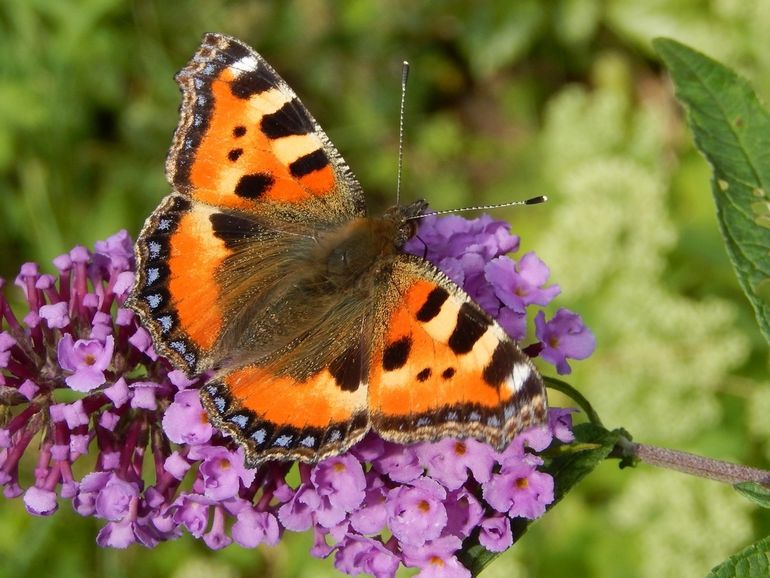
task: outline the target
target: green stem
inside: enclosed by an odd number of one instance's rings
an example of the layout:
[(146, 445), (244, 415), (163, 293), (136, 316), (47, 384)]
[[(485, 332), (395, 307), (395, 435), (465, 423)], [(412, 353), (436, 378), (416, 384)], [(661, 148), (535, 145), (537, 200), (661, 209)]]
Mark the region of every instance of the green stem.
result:
[(549, 388), (561, 392), (577, 403), (586, 415), (590, 422), (598, 426), (604, 427), (599, 416), (590, 403), (580, 392), (564, 381), (551, 377), (543, 376), (543, 378)]
[(642, 462), (696, 476), (734, 485), (743, 482), (754, 482), (770, 488), (770, 471), (741, 465), (725, 461), (708, 458), (681, 451), (632, 442), (622, 436), (618, 442), (618, 446), (624, 456), (635, 458)]

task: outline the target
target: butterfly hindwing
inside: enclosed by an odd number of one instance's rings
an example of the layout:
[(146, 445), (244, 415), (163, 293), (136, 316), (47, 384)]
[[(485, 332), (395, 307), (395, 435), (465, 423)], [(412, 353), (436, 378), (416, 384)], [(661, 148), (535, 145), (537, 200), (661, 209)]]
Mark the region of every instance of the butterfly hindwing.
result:
[(262, 367), (252, 365), (229, 371), (209, 382), (201, 391), (201, 397), (214, 425), (232, 436), (244, 447), (247, 465), (254, 467), (263, 461), (271, 459), (290, 459), (314, 462), (327, 456), (340, 453), (362, 438), (369, 428), (365, 385), (357, 381), (354, 388), (343, 388), (335, 375), (327, 368), (301, 381), (291, 375), (276, 376)]
[(369, 386), (369, 404), (372, 426), (382, 437), (401, 443), (435, 439), (447, 435), (482, 439), (499, 448), (504, 447), (514, 435), (526, 427), (544, 421), (546, 413), (546, 397), (543, 382), (530, 360), (492, 319), (453, 282), (429, 263), (417, 257), (401, 254), (394, 264), (390, 282), (383, 286), (383, 293), (377, 300), (383, 304), (377, 326), (382, 328), (373, 345)]

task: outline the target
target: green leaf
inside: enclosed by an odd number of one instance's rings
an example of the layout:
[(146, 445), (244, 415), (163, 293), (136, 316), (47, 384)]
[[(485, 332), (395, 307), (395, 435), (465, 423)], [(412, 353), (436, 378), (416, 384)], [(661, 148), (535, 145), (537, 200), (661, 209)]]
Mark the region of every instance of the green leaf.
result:
[(553, 459), (542, 469), (554, 477), (555, 485), (555, 499), (551, 506), (552, 507), (557, 503), (581, 480), (587, 475), (600, 463), (608, 457), (624, 433), (620, 430), (610, 431), (596, 424), (586, 423), (577, 425), (573, 429), (576, 438), (575, 443), (576, 451), (570, 453), (569, 446), (565, 446), (566, 451)]
[(734, 484), (734, 489), (748, 499), (764, 508), (770, 508), (770, 489), (762, 485), (755, 482), (742, 482), (744, 483)]
[(656, 39), (654, 45), (668, 67), (679, 99), (688, 111), (689, 123), (695, 137), (695, 144), (711, 165), (713, 171), (712, 188), (721, 230), (731, 260), (742, 288), (754, 308), (760, 329), (766, 339), (770, 341), (770, 209), (770, 118), (747, 81), (725, 66), (688, 47), (669, 39)]
[(729, 558), (717, 567), (713, 568), (706, 578), (765, 578), (770, 575), (770, 537), (766, 537)]
[[(563, 446), (563, 450), (556, 456), (548, 460), (542, 470), (548, 473), (554, 478), (555, 490), (554, 502), (550, 504), (549, 510), (567, 494), (569, 490), (589, 473), (602, 461), (608, 457), (625, 432), (619, 430), (609, 431), (598, 425), (590, 423), (574, 426), (575, 442)], [(457, 559), (470, 570), (472, 575), (476, 576), (500, 554), (489, 552), (478, 543), (478, 537), (475, 535), (465, 541)], [(524, 534), (531, 522), (523, 519), (516, 519), (511, 522), (514, 544)]]

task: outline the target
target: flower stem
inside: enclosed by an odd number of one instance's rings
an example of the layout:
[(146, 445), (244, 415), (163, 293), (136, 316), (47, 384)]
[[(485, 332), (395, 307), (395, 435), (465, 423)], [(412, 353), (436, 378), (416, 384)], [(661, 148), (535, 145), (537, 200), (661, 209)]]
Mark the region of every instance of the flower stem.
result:
[(622, 437), (619, 444), (624, 455), (633, 457), (645, 463), (708, 479), (730, 484), (735, 484), (743, 482), (753, 482), (770, 487), (770, 471), (760, 469), (704, 457), (681, 451), (632, 442)]

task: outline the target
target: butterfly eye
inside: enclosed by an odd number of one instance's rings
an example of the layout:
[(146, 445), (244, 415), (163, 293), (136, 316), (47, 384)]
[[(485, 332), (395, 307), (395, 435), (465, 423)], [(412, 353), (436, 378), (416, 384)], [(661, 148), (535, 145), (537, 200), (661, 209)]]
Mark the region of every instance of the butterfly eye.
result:
[(331, 268), (336, 266), (343, 267), (348, 264), (348, 254), (347, 247), (343, 246), (334, 249), (331, 254), (329, 260), (329, 264)]

